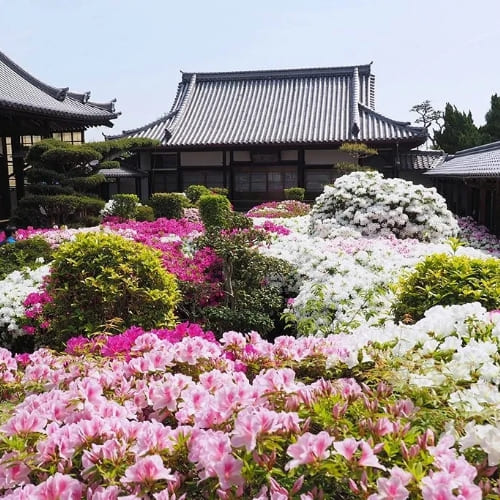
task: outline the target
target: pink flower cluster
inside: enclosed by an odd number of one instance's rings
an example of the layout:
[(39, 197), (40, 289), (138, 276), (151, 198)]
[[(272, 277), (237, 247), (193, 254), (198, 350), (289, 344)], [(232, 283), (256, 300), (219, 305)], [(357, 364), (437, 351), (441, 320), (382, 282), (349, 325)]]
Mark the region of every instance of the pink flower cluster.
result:
[(311, 208), (310, 204), (295, 200), (286, 200), (282, 201), (266, 202), (256, 206), (249, 210), (246, 215), (249, 217), (275, 218), (290, 217), (294, 217), (306, 215), (310, 212)]
[[(390, 385), (382, 383), (370, 388), (349, 377), (329, 380), (320, 377), (301, 380), (298, 374), (309, 366), (318, 366), (334, 351), (340, 359), (348, 359), (351, 354), (345, 337), (303, 338), (279, 337), (273, 345), (253, 333), (226, 332), (221, 343), (195, 325), (184, 324), (171, 331), (146, 332), (132, 327), (112, 349), (112, 356), (78, 356), (38, 350), (22, 362), (0, 348), (0, 377), (3, 389), (16, 388), (12, 393), (13, 408), (0, 426), (0, 493), (3, 498), (188, 499), (200, 494), (205, 498), (298, 498), (302, 499), (327, 498), (319, 485), (335, 477), (338, 484), (369, 500), (461, 498), (471, 500), (481, 498), (481, 488), (475, 481), (479, 472), (457, 452), (447, 437), (435, 444), (432, 430), (420, 431), (419, 409), (410, 401), (393, 394)], [(260, 367), (244, 373), (238, 370), (238, 362)], [(119, 356), (125, 349), (130, 356)]]
[(66, 352), (74, 355), (91, 354), (97, 354), (107, 357), (115, 357), (124, 356), (129, 359), (134, 353), (132, 349), (136, 343), (137, 339), (147, 333), (155, 335), (160, 339), (169, 343), (177, 343), (186, 337), (199, 337), (212, 342), (217, 342), (213, 333), (209, 331), (205, 332), (199, 325), (186, 322), (177, 325), (172, 329), (158, 329), (148, 332), (144, 331), (142, 327), (134, 326), (129, 328), (121, 334), (109, 336), (104, 335), (91, 338), (81, 337), (72, 337), (67, 343)]

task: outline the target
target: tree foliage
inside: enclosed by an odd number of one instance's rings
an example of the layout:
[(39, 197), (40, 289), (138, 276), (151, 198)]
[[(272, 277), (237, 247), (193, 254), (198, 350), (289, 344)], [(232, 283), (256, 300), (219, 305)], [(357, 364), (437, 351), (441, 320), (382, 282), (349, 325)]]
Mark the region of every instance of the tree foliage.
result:
[[(93, 223), (104, 203), (98, 199), (101, 185), (107, 180), (97, 172), (102, 168), (120, 167), (120, 160), (132, 155), (131, 149), (155, 146), (159, 141), (140, 138), (126, 138), (102, 142), (97, 142), (75, 145), (52, 139), (43, 140), (31, 147), (26, 157), (27, 168), (26, 173), (28, 195), (20, 203), (12, 219), (18, 226), (31, 225), (46, 227), (56, 224), (76, 224), (85, 223), (82, 218)], [(82, 202), (75, 205), (76, 197)], [(78, 204), (78, 210), (74, 209)]]
[(442, 130), (435, 133), (434, 138), (437, 145), (447, 153), (455, 153), (460, 150), (466, 149), (477, 146), (483, 143), (481, 133), (474, 123), (471, 112), (466, 113), (460, 111), (454, 106), (447, 102), (443, 118), (444, 122)]
[(500, 140), (500, 98), (497, 94), (491, 95), (490, 107), (489, 111), (486, 113), (485, 118), (486, 124), (480, 129), (482, 136), (482, 142), (483, 144)]

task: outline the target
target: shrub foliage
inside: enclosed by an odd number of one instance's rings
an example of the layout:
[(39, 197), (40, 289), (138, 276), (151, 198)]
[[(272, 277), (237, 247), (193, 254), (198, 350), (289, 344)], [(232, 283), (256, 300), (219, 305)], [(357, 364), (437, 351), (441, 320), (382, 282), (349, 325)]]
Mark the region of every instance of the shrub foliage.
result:
[(397, 297), (393, 307), (396, 321), (413, 322), (422, 318), (426, 310), (437, 305), (449, 305), (479, 302), (488, 310), (500, 309), (500, 260), (495, 258), (483, 259), (443, 254), (432, 254), (417, 265), (414, 271), (401, 279), (397, 286)]
[(148, 329), (171, 325), (174, 320), (174, 309), (179, 299), (179, 295), (175, 278), (163, 269), (159, 252), (141, 244), (127, 240), (120, 236), (92, 232), (77, 235), (76, 241), (63, 244), (55, 254), (50, 279), (46, 289), (53, 299), (46, 311), (51, 323), (50, 331), (55, 338), (47, 343), (57, 345), (75, 335), (87, 335), (102, 329), (105, 324), (117, 319), (122, 320), (123, 326), (140, 325)]

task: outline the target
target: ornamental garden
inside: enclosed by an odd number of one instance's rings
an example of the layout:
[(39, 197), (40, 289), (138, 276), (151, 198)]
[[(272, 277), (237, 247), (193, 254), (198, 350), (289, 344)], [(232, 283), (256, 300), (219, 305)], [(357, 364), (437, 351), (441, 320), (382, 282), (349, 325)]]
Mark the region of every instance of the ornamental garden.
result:
[(101, 211), (100, 221), (86, 227), (19, 228), (15, 243), (0, 247), (0, 494), (6, 499), (269, 499), (470, 500), (500, 498), (500, 246), (498, 240), (468, 219), (456, 219), (436, 191), (399, 179), (385, 179), (376, 172), (356, 171), (339, 178), (310, 205), (298, 199), (266, 203), (243, 214), (234, 212), (224, 192), (191, 185), (183, 194), (155, 194), (145, 206), (133, 195), (116, 195)]

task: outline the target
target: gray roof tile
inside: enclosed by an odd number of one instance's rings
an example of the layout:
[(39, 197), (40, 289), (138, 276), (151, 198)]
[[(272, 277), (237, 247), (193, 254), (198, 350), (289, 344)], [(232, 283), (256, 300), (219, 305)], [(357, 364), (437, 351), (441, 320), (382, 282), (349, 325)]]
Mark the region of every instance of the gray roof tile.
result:
[(438, 167), (426, 173), (426, 175), (430, 175), (438, 177), (446, 177), (448, 176), (466, 178), (479, 177), (500, 177), (500, 141), (460, 151), (453, 155), (449, 155), (445, 162)]
[(400, 169), (405, 170), (429, 170), (437, 167), (445, 161), (446, 157), (446, 153), (441, 150), (414, 150), (400, 154)]
[(369, 65), (346, 67), (215, 73), (183, 73), (176, 99), (170, 113), (163, 118), (141, 128), (126, 132), (122, 136), (157, 137), (158, 127), (166, 131), (161, 144), (172, 147), (233, 146), (287, 144), (329, 144), (355, 140), (364, 141), (410, 141), (420, 145), (426, 138), (425, 128), (411, 127), (408, 123), (395, 121), (375, 112), (374, 76)]
[(111, 125), (110, 121), (120, 114), (115, 112), (113, 102), (102, 104), (98, 104), (88, 100), (90, 93), (79, 94), (68, 92), (68, 88), (60, 88), (52, 87), (40, 81), (24, 70), (11, 60), (0, 51), (0, 109), (22, 111), (48, 116), (81, 121), (89, 125)]

